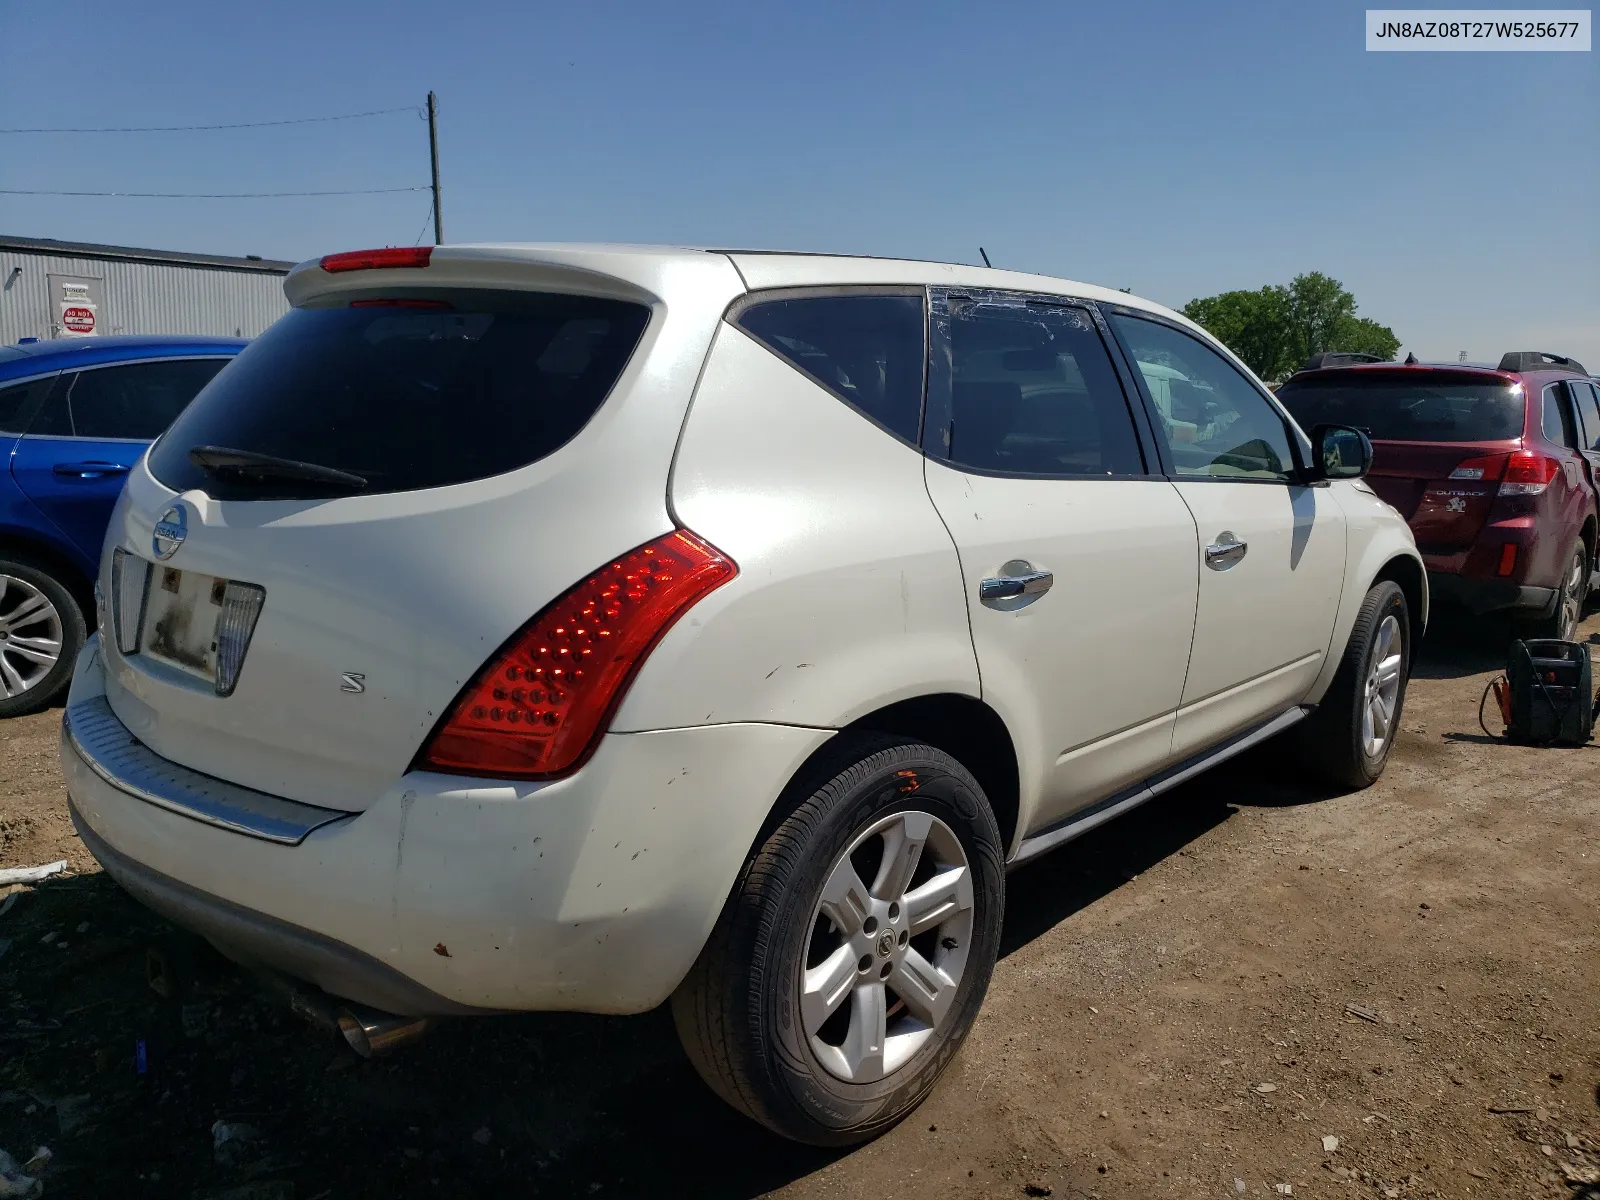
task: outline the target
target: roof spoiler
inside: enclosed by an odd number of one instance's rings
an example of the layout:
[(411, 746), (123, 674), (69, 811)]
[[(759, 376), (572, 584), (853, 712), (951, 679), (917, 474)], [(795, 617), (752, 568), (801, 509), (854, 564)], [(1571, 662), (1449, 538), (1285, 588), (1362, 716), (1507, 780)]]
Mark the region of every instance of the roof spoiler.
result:
[(1308, 371), (1368, 363), (1382, 363), (1390, 360), (1378, 355), (1356, 352), (1327, 351), (1311, 355), (1300, 370)]
[(1556, 367), (1570, 370), (1580, 374), (1589, 374), (1582, 365), (1572, 358), (1547, 352), (1519, 351), (1504, 353), (1498, 365), (1498, 370), (1510, 372), (1537, 370), (1548, 367)]

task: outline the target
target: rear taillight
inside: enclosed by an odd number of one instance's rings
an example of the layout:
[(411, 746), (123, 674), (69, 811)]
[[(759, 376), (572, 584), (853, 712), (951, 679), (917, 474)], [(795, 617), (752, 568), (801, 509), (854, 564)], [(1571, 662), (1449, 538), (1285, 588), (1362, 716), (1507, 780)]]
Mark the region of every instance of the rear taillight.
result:
[(227, 697), (233, 693), (264, 602), (265, 590), (259, 586), (230, 580), (226, 585), (217, 626), (217, 644), (215, 666), (215, 690), (217, 695)]
[(419, 754), (418, 767), (451, 773), (514, 778), (546, 778), (569, 772), (586, 760), (645, 657), (676, 620), (697, 601), (738, 573), (734, 563), (691, 532), (680, 530), (631, 551), (559, 597), (519, 632), (460, 694), (448, 716)]
[(335, 273), (359, 270), (393, 268), (424, 268), (429, 265), (433, 246), (418, 247), (398, 247), (337, 253), (324, 256), (320, 259), (320, 266), (325, 272)]
[(112, 557), (109, 602), (111, 631), (120, 652), (126, 655), (136, 652), (138, 648), (149, 573), (149, 563), (119, 548), (114, 549)]
[(1515, 569), (1517, 557), (1517, 547), (1515, 543), (1504, 543), (1502, 547), (1500, 556), (1497, 566), (1497, 576), (1506, 577), (1511, 575)]
[(1498, 492), (1503, 496), (1542, 494), (1560, 470), (1560, 461), (1527, 450), (1514, 452), (1509, 458)]

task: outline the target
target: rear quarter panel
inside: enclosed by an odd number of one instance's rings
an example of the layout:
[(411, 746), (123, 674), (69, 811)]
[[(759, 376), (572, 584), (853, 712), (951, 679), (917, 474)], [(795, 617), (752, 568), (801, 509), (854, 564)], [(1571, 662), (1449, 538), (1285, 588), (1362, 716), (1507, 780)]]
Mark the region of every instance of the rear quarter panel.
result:
[(734, 326), (721, 324), (683, 433), (672, 476), (670, 503), (677, 519), (735, 559), (740, 574), (699, 603), (671, 630), (647, 661), (612, 726), (624, 731), (737, 721), (763, 721), (836, 728), (894, 701), (932, 693), (980, 694), (956, 548), (927, 495), (920, 452), (899, 442)]

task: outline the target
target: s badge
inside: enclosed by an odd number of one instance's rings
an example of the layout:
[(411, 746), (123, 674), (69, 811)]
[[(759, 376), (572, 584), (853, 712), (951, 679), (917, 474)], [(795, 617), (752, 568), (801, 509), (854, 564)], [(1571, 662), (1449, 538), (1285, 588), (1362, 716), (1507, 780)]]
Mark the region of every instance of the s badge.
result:
[(348, 693), (359, 694), (365, 692), (365, 674), (348, 672), (341, 675), (341, 684), (340, 691)]

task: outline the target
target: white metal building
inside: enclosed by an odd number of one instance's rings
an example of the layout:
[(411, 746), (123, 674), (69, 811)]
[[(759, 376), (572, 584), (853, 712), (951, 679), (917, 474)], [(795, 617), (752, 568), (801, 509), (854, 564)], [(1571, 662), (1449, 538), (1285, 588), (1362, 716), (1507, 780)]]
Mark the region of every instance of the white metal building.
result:
[(0, 346), (28, 338), (44, 339), (105, 334), (177, 334), (255, 337), (288, 309), (281, 285), (293, 263), (265, 259), (194, 254), (0, 235)]

